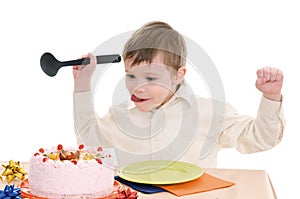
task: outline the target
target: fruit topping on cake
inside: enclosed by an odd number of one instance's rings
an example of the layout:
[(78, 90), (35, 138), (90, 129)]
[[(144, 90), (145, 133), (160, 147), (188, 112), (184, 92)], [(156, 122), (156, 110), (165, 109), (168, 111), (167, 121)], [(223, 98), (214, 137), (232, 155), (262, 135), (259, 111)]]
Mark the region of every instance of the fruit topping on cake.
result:
[(101, 159), (106, 158), (111, 158), (111, 154), (104, 154), (102, 147), (98, 147), (94, 149), (88, 148), (87, 148), (82, 144), (79, 145), (77, 149), (76, 148), (72, 149), (64, 149), (64, 147), (60, 144), (58, 145), (57, 145), (56, 149), (46, 150), (42, 148), (41, 148), (33, 155), (35, 156), (39, 156), (39, 155), (43, 156), (42, 161), (43, 162), (45, 162), (49, 160), (58, 161), (69, 161), (76, 165), (79, 159), (80, 160), (90, 160), (95, 159), (99, 164), (103, 164)]

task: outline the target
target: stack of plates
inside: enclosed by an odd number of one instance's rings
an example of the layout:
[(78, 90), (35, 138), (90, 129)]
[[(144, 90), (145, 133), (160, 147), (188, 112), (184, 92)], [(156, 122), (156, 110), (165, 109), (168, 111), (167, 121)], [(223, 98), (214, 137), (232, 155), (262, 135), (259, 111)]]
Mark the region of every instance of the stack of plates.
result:
[(157, 185), (161, 185), (174, 184), (186, 182), (194, 180), (198, 178), (203, 174), (203, 170), (199, 167), (195, 165), (189, 163), (177, 161), (159, 160), (153, 160), (149, 161), (146, 161), (133, 163), (125, 166), (121, 168), (118, 172), (119, 177), (128, 181), (139, 183)]

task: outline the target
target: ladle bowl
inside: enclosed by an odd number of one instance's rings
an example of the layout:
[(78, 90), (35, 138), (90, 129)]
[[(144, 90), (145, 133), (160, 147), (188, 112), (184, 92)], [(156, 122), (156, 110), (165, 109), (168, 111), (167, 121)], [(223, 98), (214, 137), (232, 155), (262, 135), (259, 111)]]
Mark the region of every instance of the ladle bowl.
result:
[[(51, 53), (47, 52), (41, 56), (40, 63), (41, 67), (45, 74), (52, 77), (55, 76), (60, 68), (65, 66), (82, 65), (86, 65), (90, 63), (90, 59), (88, 58), (84, 58), (75, 60), (65, 61), (60, 61), (55, 58)], [(116, 63), (121, 61), (121, 56), (117, 54), (113, 54), (109, 55), (100, 55), (96, 56), (97, 62), (97, 64), (114, 63)]]

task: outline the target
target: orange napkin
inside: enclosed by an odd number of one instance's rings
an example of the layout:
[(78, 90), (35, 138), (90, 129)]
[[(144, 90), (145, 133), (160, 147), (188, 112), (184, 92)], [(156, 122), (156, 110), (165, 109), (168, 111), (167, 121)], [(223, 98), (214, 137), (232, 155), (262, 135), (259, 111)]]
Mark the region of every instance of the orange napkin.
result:
[(181, 183), (169, 185), (159, 185), (158, 187), (162, 188), (176, 195), (177, 196), (181, 196), (191, 194), (208, 191), (216, 189), (224, 188), (229, 187), (234, 185), (236, 183), (231, 182), (218, 178), (206, 173), (205, 172), (202, 176), (192, 181)]

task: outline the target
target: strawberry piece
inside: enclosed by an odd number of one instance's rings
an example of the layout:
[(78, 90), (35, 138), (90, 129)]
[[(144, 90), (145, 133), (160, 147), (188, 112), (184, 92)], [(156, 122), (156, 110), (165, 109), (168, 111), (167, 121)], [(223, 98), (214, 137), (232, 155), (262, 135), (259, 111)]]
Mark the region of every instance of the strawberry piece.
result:
[(33, 155), (36, 156), (40, 154), (38, 152)]
[(102, 160), (100, 158), (96, 158), (96, 161), (100, 164), (102, 164)]
[(77, 164), (77, 161), (73, 159), (73, 160), (70, 161), (75, 165)]
[(40, 148), (39, 151), (40, 153), (44, 153), (44, 149), (42, 148)]
[(97, 150), (97, 151), (101, 152), (99, 151), (103, 151), (103, 148), (102, 147), (98, 147)]
[(60, 143), (57, 147), (57, 150), (62, 150), (63, 148), (63, 147)]
[(67, 155), (66, 159), (67, 157), (67, 160), (71, 160), (71, 155)]
[(84, 145), (82, 144), (80, 144), (79, 147), (80, 150), (84, 148)]
[(41, 161), (45, 162), (49, 159), (47, 158), (43, 158), (43, 160)]

